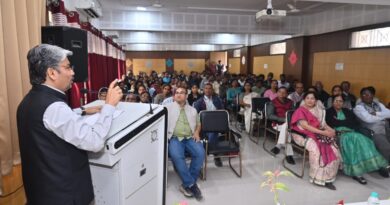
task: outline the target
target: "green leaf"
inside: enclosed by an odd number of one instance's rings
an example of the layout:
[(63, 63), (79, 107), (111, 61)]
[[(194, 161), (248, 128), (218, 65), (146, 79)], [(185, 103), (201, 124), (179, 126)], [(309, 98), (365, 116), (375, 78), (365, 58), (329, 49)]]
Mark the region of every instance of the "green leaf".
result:
[(271, 177), (274, 176), (273, 172), (269, 171), (267, 171), (263, 173), (263, 176)]
[(295, 176), (289, 171), (282, 171), (281, 170), (280, 175), (285, 176)]
[(269, 185), (267, 181), (265, 182), (263, 182), (260, 187), (262, 188), (265, 187)]
[(283, 191), (289, 191), (288, 187), (284, 184), (279, 182), (277, 183), (275, 183), (275, 189)]

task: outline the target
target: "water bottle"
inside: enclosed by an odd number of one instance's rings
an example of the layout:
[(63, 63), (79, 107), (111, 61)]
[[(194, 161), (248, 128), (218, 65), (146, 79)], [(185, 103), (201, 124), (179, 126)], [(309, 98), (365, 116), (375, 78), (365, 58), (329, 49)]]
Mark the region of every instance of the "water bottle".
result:
[(379, 197), (378, 193), (376, 192), (372, 192), (369, 198), (368, 199), (367, 204), (370, 205), (378, 205), (380, 204)]

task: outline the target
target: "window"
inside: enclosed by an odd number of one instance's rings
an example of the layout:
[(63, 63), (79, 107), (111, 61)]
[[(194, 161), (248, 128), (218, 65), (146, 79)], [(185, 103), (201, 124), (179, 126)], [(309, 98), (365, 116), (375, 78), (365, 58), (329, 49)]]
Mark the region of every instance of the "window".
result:
[(271, 44), (270, 49), (270, 55), (283, 54), (287, 53), (286, 52), (286, 42), (281, 42), (283, 43), (279, 43)]
[(351, 43), (350, 47), (353, 48), (358, 48), (375, 47), (386, 46), (390, 46), (390, 27), (384, 27), (386, 28), (382, 28), (353, 32), (351, 38)]

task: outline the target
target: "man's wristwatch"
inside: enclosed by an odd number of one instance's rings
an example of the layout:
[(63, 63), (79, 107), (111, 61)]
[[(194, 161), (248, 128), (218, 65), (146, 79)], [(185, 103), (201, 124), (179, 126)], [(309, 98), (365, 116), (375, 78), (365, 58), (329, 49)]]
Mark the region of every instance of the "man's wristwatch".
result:
[(82, 111), (81, 116), (85, 116), (86, 114), (85, 108), (82, 106), (80, 108)]

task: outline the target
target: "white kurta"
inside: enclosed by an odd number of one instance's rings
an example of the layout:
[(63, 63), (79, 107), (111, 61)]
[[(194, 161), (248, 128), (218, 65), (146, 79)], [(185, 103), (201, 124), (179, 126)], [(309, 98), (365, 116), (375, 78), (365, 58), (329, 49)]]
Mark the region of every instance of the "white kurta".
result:
[(250, 133), (250, 125), (251, 121), (255, 116), (254, 112), (253, 114), (252, 111), (252, 107), (251, 102), (252, 104), (252, 98), (255, 97), (259, 97), (258, 93), (252, 92), (243, 96), (243, 102), (250, 105), (251, 106), (242, 108), (244, 112), (245, 124), (245, 128), (246, 132)]

